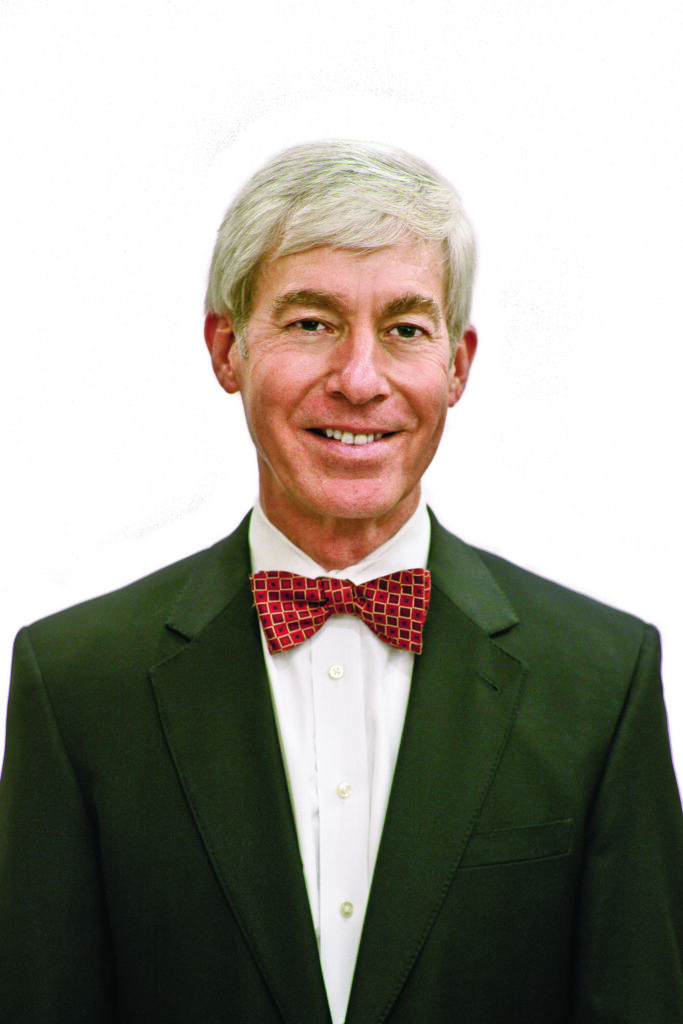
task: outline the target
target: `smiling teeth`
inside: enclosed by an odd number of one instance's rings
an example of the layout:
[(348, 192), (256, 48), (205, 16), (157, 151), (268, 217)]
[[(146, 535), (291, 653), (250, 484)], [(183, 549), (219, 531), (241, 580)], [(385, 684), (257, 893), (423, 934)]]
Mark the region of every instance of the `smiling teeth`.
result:
[(337, 440), (344, 444), (355, 445), (366, 445), (383, 436), (381, 433), (355, 434), (330, 428), (326, 428), (324, 432), (327, 438)]

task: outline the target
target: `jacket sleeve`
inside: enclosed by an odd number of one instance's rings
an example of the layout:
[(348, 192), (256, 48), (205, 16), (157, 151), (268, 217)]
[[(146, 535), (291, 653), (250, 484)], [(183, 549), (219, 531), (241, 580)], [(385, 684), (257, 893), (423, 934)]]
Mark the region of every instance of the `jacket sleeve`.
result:
[(60, 732), (27, 632), (21, 631), (15, 645), (8, 713), (6, 750), (0, 789), (0, 1020), (20, 1024), (108, 1024), (115, 1019), (112, 953), (98, 863), (96, 833)]
[(683, 1019), (683, 815), (671, 757), (659, 667), (660, 658), (659, 639), (655, 630), (648, 626), (628, 694), (615, 734), (591, 817), (576, 923), (575, 1024), (679, 1024)]

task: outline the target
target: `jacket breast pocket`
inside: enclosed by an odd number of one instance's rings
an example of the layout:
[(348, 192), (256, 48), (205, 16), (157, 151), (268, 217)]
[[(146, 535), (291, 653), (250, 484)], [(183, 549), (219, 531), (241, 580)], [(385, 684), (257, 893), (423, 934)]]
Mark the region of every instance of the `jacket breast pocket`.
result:
[(465, 868), (566, 856), (571, 851), (574, 826), (572, 818), (530, 826), (509, 827), (496, 830), (474, 832), (465, 850), (460, 867)]

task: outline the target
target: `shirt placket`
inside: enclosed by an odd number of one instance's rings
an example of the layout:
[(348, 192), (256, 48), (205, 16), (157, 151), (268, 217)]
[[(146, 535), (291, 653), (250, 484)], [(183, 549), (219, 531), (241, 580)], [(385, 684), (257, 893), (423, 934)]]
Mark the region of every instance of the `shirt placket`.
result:
[(368, 849), (369, 812), (369, 791), (366, 710), (359, 631), (366, 628), (356, 619), (335, 615), (336, 630), (322, 629), (313, 652), (313, 693), (317, 764), (318, 768), (320, 955), (334, 1022), (344, 1018), (369, 890)]

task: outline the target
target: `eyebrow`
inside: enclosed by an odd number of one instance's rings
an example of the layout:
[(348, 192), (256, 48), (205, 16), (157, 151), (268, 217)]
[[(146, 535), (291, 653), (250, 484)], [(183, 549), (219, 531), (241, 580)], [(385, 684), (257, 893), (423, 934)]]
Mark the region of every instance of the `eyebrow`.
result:
[(433, 299), (413, 293), (408, 293), (398, 298), (393, 300), (384, 307), (382, 315), (387, 318), (413, 313), (423, 313), (431, 319), (435, 327), (439, 327), (443, 319), (438, 305)]
[(341, 296), (331, 293), (305, 289), (296, 289), (279, 296), (273, 301), (272, 312), (276, 317), (292, 307), (298, 306), (309, 307), (342, 315), (348, 311), (348, 306)]
[[(349, 307), (345, 300), (338, 294), (307, 289), (295, 289), (277, 297), (273, 302), (272, 311), (275, 318), (292, 307), (301, 306), (331, 312), (341, 316), (349, 312)], [(415, 313), (421, 313), (429, 317), (436, 328), (441, 327), (442, 317), (438, 304), (431, 298), (413, 293), (407, 293), (392, 300), (383, 307), (379, 315), (384, 319)]]

